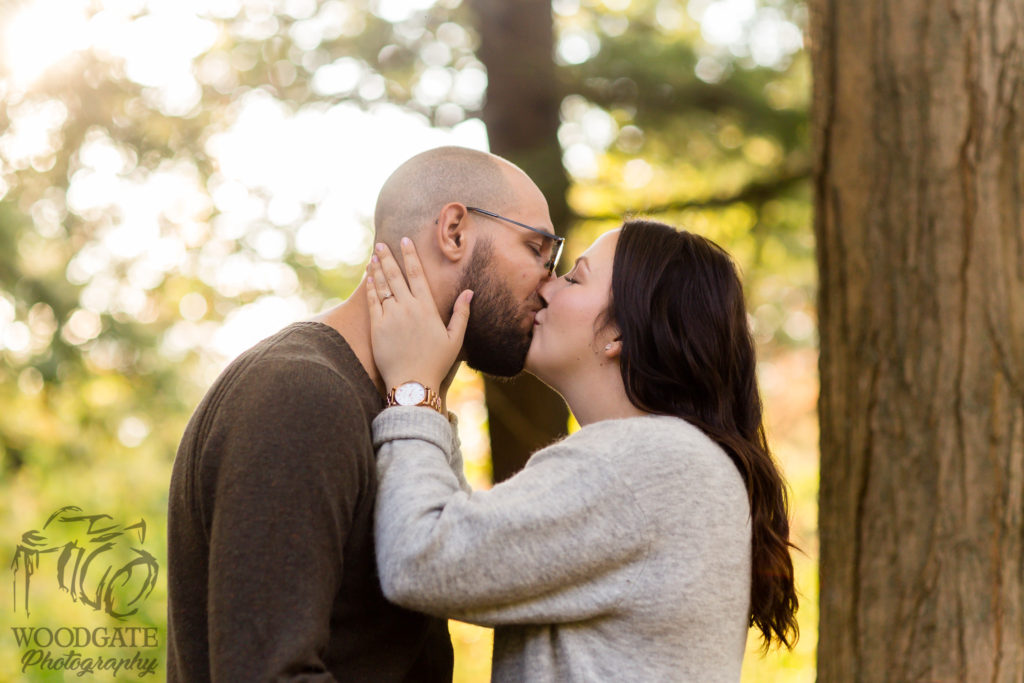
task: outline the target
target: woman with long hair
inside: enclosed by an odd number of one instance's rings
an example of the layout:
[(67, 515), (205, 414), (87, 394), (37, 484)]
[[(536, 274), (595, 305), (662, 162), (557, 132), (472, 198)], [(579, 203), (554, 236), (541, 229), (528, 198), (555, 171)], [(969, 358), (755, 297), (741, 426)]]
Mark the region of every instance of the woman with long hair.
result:
[[(741, 281), (728, 254), (708, 239), (657, 222), (633, 220), (597, 239), (566, 275), (546, 281), (539, 291), (547, 307), (537, 313), (525, 369), (563, 395), (582, 429), (534, 454), (520, 473), (486, 491), (473, 491), (466, 485), (454, 424), (440, 410), (403, 406), (385, 408), (372, 424), (380, 479), (375, 522), (378, 569), (385, 596), (402, 606), (495, 628), (493, 675), (494, 680), (637, 680), (738, 681), (749, 626), (758, 629), (766, 649), (774, 642), (792, 648), (798, 635), (786, 487), (767, 445)], [(437, 312), (411, 243), (402, 245), (407, 282), (389, 252), (371, 266), (371, 329), (376, 363), (388, 387), (412, 381), (439, 388), (458, 356), (472, 293), (460, 295), (447, 328)]]

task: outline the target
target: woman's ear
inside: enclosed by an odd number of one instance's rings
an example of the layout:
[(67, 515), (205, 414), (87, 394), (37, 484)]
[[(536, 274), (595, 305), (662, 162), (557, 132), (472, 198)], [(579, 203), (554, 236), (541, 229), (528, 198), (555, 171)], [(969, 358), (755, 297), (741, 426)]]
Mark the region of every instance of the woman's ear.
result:
[(618, 358), (621, 354), (622, 350), (622, 342), (620, 338), (616, 338), (615, 340), (605, 345), (603, 351), (604, 356), (609, 360)]
[(442, 207), (435, 222), (434, 228), (436, 240), (442, 255), (451, 262), (456, 262), (462, 259), (468, 252), (466, 236), (467, 232), (466, 219), (468, 212), (464, 204), (453, 202), (447, 204)]

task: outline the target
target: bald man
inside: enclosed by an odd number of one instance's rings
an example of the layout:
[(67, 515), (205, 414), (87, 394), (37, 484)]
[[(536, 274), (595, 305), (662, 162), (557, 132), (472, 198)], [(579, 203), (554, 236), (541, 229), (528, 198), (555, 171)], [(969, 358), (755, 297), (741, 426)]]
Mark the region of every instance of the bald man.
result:
[[(453, 658), (446, 622), (392, 605), (383, 598), (376, 574), (372, 529), (377, 480), (370, 424), (387, 403), (426, 404), (444, 412), (446, 386), (425, 388), (413, 379), (399, 387), (385, 387), (372, 359), (365, 279), (349, 299), (314, 319), (293, 324), (242, 354), (216, 380), (190, 420), (176, 456), (170, 485), (168, 531), (168, 681), (291, 681), (451, 681)], [(554, 236), (546, 201), (536, 185), (517, 167), (494, 155), (456, 147), (443, 147), (412, 157), (394, 172), (380, 191), (375, 213), (375, 238), (399, 254), (398, 241), (407, 235), (414, 241), (439, 311), (448, 320), (459, 292), (472, 288), (474, 299), (462, 356), (471, 367), (500, 377), (520, 373), (530, 343), (534, 315), (543, 305), (537, 289), (550, 276), (562, 242)]]

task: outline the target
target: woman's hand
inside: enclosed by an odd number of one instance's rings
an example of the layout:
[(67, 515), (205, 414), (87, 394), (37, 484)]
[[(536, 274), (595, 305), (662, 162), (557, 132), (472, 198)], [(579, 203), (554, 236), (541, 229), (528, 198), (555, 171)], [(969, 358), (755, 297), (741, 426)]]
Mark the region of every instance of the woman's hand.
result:
[(469, 303), (473, 293), (470, 289), (463, 291), (456, 300), (450, 323), (446, 328), (439, 313), (411, 239), (403, 238), (401, 244), (406, 276), (402, 272), (388, 247), (382, 244), (376, 245), (375, 253), (368, 267), (367, 294), (370, 317), (372, 349), (375, 363), (388, 389), (409, 381), (416, 381), (443, 395), (447, 386), (442, 386), (460, 354), (469, 315)]

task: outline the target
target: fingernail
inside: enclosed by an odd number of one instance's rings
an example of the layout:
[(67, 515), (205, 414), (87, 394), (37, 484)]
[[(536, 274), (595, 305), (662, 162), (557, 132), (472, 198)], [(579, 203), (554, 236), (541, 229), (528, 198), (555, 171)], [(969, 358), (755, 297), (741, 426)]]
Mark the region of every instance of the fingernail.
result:
[(371, 259), (372, 262), (376, 264), (377, 263), (379, 263), (379, 259), (377, 255), (375, 254), (374, 254)]
[(372, 276), (371, 276), (367, 278), (367, 283), (371, 285), (374, 283), (374, 280)]
[(409, 246), (413, 243), (409, 237), (403, 237), (401, 240), (402, 245), (405, 246)]
[(378, 243), (375, 245), (375, 249), (380, 252), (383, 252), (384, 250), (385, 245), (382, 243)]

